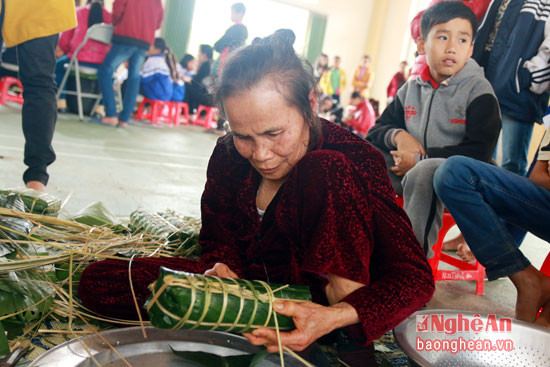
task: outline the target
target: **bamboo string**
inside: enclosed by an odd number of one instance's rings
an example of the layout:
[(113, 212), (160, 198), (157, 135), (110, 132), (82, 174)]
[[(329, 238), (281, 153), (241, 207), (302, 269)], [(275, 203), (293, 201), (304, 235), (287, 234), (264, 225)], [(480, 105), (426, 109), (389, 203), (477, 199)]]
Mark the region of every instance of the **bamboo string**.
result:
[[(69, 309), (72, 311), (73, 308), (73, 288), (72, 284), (73, 272), (73, 254), (71, 251), (70, 255), (69, 264)], [(73, 330), (72, 329), (72, 327), (73, 315), (71, 311), (71, 313), (69, 317), (69, 329)]]
[(128, 266), (128, 271), (130, 287), (131, 293), (138, 317), (142, 332), (144, 338), (147, 339), (147, 336), (145, 328), (141, 314), (141, 310), (137, 300), (137, 298), (134, 290), (132, 276), (132, 265), (134, 258), (135, 255), (133, 255), (130, 260)]

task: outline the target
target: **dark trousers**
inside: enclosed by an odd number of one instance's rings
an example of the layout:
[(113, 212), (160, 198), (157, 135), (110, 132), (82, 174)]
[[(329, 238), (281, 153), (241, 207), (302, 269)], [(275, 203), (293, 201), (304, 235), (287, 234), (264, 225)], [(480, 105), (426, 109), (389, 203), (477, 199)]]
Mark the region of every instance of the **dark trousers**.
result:
[(22, 111), (22, 126), (25, 139), (24, 162), (28, 167), (23, 176), (24, 182), (37, 181), (47, 184), (49, 177), (47, 170), (47, 166), (54, 162), (56, 157), (52, 145), (51, 145), (57, 117), (56, 88), (54, 77), (54, 71), (56, 63), (54, 51), (58, 41), (58, 34), (28, 41), (16, 46), (19, 69), (19, 78), (22, 84), (24, 101)]

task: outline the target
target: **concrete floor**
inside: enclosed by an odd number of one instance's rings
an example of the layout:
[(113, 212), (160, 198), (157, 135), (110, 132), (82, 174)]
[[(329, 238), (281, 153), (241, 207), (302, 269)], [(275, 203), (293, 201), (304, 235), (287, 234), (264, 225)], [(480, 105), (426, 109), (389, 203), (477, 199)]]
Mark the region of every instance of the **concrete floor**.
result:
[[(72, 214), (93, 201), (101, 201), (118, 216), (127, 216), (138, 207), (154, 210), (172, 209), (193, 216), (200, 216), (200, 196), (204, 186), (207, 162), (218, 136), (207, 133), (200, 127), (157, 128), (131, 125), (122, 129), (79, 121), (75, 115), (59, 115), (53, 143), (58, 160), (48, 169), (51, 177), (47, 192), (60, 198), (69, 198), (64, 208)], [(485, 296), (475, 296), (475, 285), (471, 282), (438, 282), (435, 295), (428, 308), (457, 309), (513, 316), (516, 292), (508, 278), (485, 283)], [(0, 188), (22, 186), (21, 176), (25, 168), (23, 162), (23, 150), (24, 140), (21, 129), (20, 110), (10, 107), (0, 107)], [(529, 234), (521, 247), (535, 267), (540, 267), (550, 248), (547, 243)], [(455, 229), (448, 234), (452, 237), (457, 233)]]

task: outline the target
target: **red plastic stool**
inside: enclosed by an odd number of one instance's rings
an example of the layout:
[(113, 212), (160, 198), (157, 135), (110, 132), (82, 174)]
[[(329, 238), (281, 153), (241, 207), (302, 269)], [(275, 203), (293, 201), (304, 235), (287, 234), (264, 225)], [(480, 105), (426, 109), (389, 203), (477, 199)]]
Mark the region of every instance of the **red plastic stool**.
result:
[[(442, 220), (442, 226), (438, 234), (438, 239), (436, 243), (432, 248), (434, 255), (431, 259), (428, 259), (434, 278), (436, 282), (441, 280), (452, 281), (476, 281), (476, 295), (484, 295), (485, 268), (476, 260), (474, 264), (469, 263), (446, 254), (442, 252), (442, 244), (447, 233), (456, 223), (449, 212), (445, 209)], [(447, 270), (439, 269), (440, 262), (446, 263), (458, 269), (456, 270)], [(399, 206), (403, 207), (403, 197), (397, 196), (396, 200)]]
[[(544, 274), (545, 275), (550, 277), (550, 252), (547, 256), (540, 269), (540, 272)], [(542, 311), (542, 308), (538, 311), (537, 318), (539, 317)]]
[[(168, 122), (175, 125), (175, 121), (174, 112), (173, 102), (167, 101), (155, 100), (151, 100), (147, 98), (144, 98), (139, 107), (136, 115), (136, 119), (141, 120), (148, 120), (154, 125), (158, 125), (158, 121)], [(146, 104), (150, 106), (149, 112), (144, 112)]]
[[(196, 115), (196, 119), (193, 121), (193, 125), (204, 126), (208, 130), (213, 128), (217, 128), (218, 125), (216, 119), (215, 121), (215, 116), (217, 112), (217, 108), (209, 106), (199, 105)], [(201, 113), (204, 111), (205, 113), (204, 117), (201, 117)]]
[[(23, 88), (21, 82), (17, 78), (5, 76), (0, 80), (0, 105), (4, 105), (8, 102), (14, 102), (19, 104), (23, 104)], [(18, 94), (14, 94), (9, 90), (16, 86), (22, 91)]]
[[(183, 102), (172, 102), (173, 108), (174, 108), (173, 115), (174, 113), (174, 118), (175, 126), (179, 126), (183, 121), (184, 126), (189, 124), (189, 107), (187, 103)], [(182, 117), (182, 113), (183, 111), (183, 115)]]

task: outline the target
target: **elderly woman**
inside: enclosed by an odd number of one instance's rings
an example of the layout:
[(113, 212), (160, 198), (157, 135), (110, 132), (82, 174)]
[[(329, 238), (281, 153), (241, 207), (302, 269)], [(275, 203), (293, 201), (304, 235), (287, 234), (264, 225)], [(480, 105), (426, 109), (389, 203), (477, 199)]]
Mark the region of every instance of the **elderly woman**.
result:
[[(217, 98), (229, 122), (232, 132), (219, 140), (208, 165), (207, 181), (202, 198), (202, 229), (199, 238), (204, 251), (199, 262), (180, 259), (139, 259), (132, 264), (133, 282), (139, 301), (143, 302), (148, 293), (146, 286), (157, 278), (159, 266), (234, 278), (258, 279), (287, 284), (305, 284), (311, 288), (314, 303), (281, 302), (275, 305), (277, 312), (294, 317), (296, 330), (281, 334), (282, 344), (299, 352), (335, 329), (345, 328), (346, 335), (364, 348), (354, 351), (360, 354), (355, 363), (349, 355), (340, 357), (350, 365), (370, 365), (364, 354), (372, 358), (372, 342), (428, 302), (435, 290), (431, 271), (406, 215), (395, 202), (395, 194), (388, 179), (383, 158), (370, 144), (346, 130), (316, 117), (315, 81), (310, 67), (297, 57), (287, 38), (275, 35), (237, 51), (225, 65), (217, 92)], [(107, 260), (90, 265), (82, 276), (79, 294), (87, 307), (100, 313), (120, 317), (135, 316), (135, 309), (128, 285), (128, 264)], [(275, 330), (258, 329), (245, 336), (255, 345), (266, 345), (271, 352), (278, 351)]]

